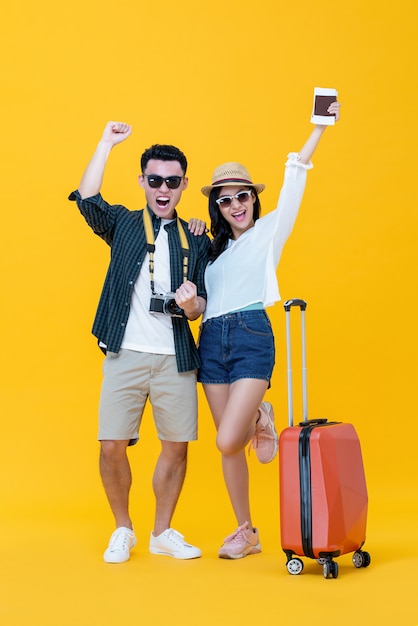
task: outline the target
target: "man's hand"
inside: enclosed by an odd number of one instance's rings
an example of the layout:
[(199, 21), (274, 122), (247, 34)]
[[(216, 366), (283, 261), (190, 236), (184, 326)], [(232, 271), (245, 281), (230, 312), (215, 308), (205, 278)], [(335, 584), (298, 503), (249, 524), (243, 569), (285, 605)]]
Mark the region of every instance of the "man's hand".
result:
[(102, 136), (102, 140), (112, 146), (122, 142), (130, 136), (132, 132), (132, 126), (122, 122), (109, 121), (106, 125)]
[(111, 121), (107, 123), (102, 136), (90, 161), (84, 173), (78, 189), (82, 198), (92, 197), (100, 192), (105, 168), (107, 160), (113, 146), (120, 143), (130, 136), (132, 130), (131, 126), (122, 122), (113, 122)]
[(175, 300), (178, 306), (183, 309), (188, 319), (193, 320), (198, 318), (202, 314), (205, 309), (206, 304), (204, 299), (197, 295), (197, 288), (195, 284), (190, 281), (186, 281), (175, 291)]

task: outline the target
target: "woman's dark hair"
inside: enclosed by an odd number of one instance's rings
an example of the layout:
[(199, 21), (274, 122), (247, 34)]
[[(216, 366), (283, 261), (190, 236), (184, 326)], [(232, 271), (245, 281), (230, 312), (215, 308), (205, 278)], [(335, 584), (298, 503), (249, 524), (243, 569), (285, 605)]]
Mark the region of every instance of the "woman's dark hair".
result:
[[(222, 188), (215, 188), (211, 190), (209, 197), (209, 214), (211, 222), (210, 231), (213, 237), (211, 244), (211, 249), (209, 255), (209, 261), (213, 261), (226, 249), (228, 241), (232, 236), (232, 231), (230, 226), (223, 216), (217, 203), (216, 200), (219, 196)], [(255, 197), (253, 208), (253, 218), (254, 222), (260, 217), (261, 209), (261, 205), (257, 191), (252, 186), (251, 189)]]

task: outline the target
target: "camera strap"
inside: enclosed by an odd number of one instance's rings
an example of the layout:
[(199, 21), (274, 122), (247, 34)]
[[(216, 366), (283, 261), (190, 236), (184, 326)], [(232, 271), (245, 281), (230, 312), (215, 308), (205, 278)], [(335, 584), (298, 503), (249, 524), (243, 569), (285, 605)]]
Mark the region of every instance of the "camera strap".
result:
[[(155, 243), (154, 232), (150, 213), (147, 207), (143, 211), (143, 218), (147, 244), (147, 250), (149, 253), (149, 266), (150, 282), (152, 294), (155, 294), (154, 273), (154, 259)], [(180, 239), (183, 259), (183, 282), (186, 282), (188, 269), (189, 245), (184, 227), (179, 218), (176, 218), (177, 223), (177, 227)]]

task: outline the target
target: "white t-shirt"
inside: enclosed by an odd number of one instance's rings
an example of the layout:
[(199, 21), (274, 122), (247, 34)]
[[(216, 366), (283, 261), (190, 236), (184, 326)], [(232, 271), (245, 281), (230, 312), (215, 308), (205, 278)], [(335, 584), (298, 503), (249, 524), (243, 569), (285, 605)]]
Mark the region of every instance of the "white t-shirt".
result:
[(286, 165), (283, 185), (276, 209), (257, 220), (254, 226), (245, 232), (236, 240), (230, 240), (227, 249), (213, 262), (208, 265), (205, 272), (205, 284), (207, 292), (207, 304), (203, 321), (241, 309), (253, 304), (261, 302), (265, 308), (280, 300), (276, 270), (285, 243), (291, 232), (298, 213), (306, 184), (307, 170), (313, 167), (310, 162), (307, 166), (298, 161), (298, 153), (289, 153)]
[[(149, 305), (152, 294), (150, 285), (149, 264), (149, 253), (146, 254), (133, 290), (130, 311), (121, 348), (148, 353), (175, 355), (174, 336), (172, 326), (172, 317), (164, 315), (157, 315), (149, 313)], [(168, 234), (164, 226), (173, 220), (162, 219), (159, 231), (155, 241), (154, 262), (155, 293), (165, 294), (171, 290), (171, 282)]]

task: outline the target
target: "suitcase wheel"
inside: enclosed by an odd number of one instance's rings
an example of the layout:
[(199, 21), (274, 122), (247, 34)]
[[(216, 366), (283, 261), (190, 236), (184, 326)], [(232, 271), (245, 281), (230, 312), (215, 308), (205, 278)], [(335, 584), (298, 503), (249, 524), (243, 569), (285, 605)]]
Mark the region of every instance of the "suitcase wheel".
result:
[(358, 550), (353, 554), (352, 561), (354, 565), (356, 568), (367, 567), (369, 566), (371, 562), (371, 558), (369, 553), (365, 551)]
[(339, 570), (337, 562), (330, 560), (326, 560), (323, 565), (323, 572), (324, 578), (329, 579), (327, 578), (332, 578), (336, 579), (338, 576), (338, 570)]
[(304, 565), (302, 560), (298, 558), (291, 558), (286, 564), (287, 569), (290, 574), (294, 575), (298, 575), (303, 571)]

